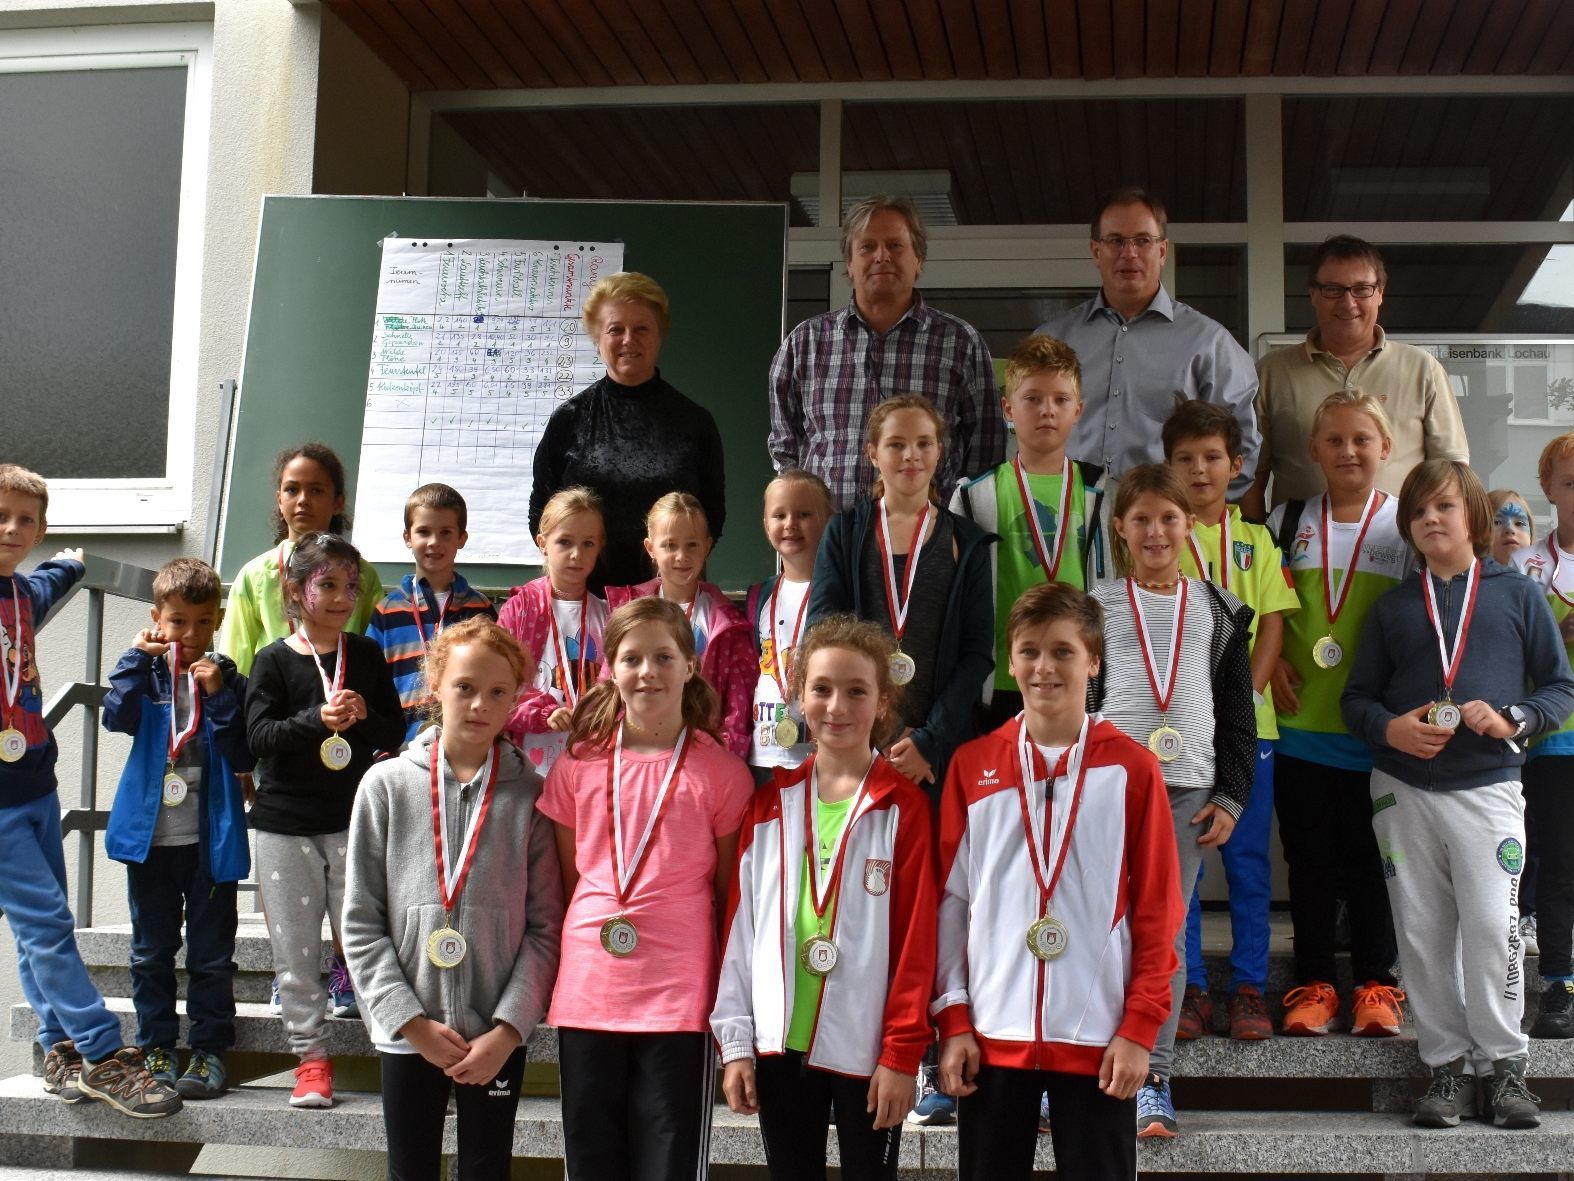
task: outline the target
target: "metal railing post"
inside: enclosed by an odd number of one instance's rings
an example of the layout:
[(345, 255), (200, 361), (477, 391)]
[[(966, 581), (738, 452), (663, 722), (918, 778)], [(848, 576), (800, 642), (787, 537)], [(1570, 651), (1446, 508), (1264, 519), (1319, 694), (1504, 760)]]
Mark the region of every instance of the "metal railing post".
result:
[[(82, 722), (82, 760), (79, 808), (90, 814), (96, 810), (99, 734), (99, 711), (96, 705), (84, 708)], [(90, 826), (78, 831), (79, 844), (76, 919), (79, 928), (92, 926), (93, 918), (93, 888), (96, 858), (94, 829)], [(85, 674), (84, 683), (95, 686), (101, 683), (105, 595), (103, 590), (94, 588), (88, 591)]]

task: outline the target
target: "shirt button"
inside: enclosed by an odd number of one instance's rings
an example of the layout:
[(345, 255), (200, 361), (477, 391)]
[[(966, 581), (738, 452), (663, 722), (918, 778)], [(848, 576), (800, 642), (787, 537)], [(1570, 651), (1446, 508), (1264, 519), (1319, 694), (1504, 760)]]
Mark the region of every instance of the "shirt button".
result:
[(1123, 363), (1123, 355), (1116, 354), (1115, 359), (1116, 363)]
[(1124, 333), (1128, 331), (1128, 325), (1122, 324), (1119, 330)]

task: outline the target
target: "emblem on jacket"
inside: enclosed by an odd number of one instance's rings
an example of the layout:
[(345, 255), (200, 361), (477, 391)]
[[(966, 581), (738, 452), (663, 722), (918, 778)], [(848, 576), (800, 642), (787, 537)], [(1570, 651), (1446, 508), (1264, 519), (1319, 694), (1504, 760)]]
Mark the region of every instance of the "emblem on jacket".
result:
[(891, 859), (866, 859), (864, 874), (864, 887), (867, 893), (873, 896), (882, 896), (888, 891), (892, 865)]

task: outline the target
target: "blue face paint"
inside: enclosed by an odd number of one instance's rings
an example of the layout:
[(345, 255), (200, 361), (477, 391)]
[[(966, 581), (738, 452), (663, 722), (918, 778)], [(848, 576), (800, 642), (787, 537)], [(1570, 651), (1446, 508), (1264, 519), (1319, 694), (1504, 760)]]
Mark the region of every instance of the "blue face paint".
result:
[(1530, 517), (1518, 504), (1506, 503), (1498, 509), (1494, 519), (1494, 526), (1504, 528), (1519, 528), (1524, 529), (1528, 532), (1531, 524)]

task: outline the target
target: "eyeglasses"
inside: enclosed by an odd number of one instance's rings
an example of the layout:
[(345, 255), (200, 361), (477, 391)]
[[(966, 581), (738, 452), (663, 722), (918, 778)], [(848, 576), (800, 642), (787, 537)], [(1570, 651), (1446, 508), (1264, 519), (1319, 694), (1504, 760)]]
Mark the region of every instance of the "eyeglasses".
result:
[(1161, 242), (1165, 240), (1162, 236), (1158, 237), (1143, 234), (1131, 236), (1110, 235), (1097, 239), (1099, 243), (1117, 254), (1124, 251), (1126, 247), (1130, 246), (1134, 248), (1140, 253), (1145, 253)]
[(1371, 298), (1381, 289), (1377, 283), (1359, 283), (1351, 285), (1345, 285), (1328, 283), (1322, 284), (1312, 283), (1309, 288), (1314, 292), (1329, 300), (1336, 300), (1341, 298), (1347, 293), (1358, 300), (1366, 300)]

